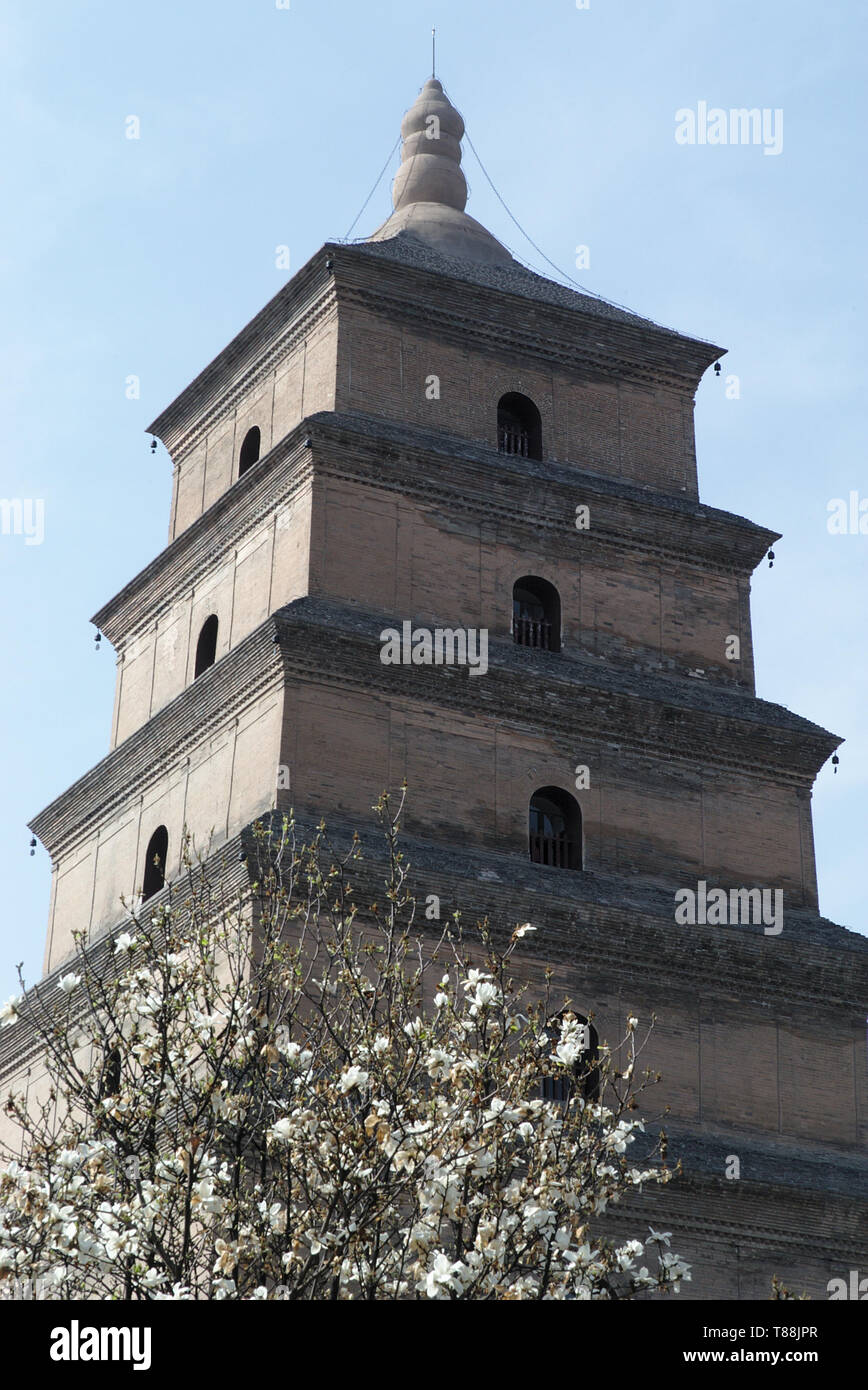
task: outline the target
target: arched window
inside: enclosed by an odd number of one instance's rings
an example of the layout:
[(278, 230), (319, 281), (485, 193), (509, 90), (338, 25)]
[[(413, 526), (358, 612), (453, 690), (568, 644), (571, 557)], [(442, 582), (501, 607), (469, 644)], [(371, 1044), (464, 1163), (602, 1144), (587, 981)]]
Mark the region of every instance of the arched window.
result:
[(218, 617), (212, 614), (207, 618), (200, 631), (197, 643), (194, 675), (194, 679), (215, 663), (218, 628)]
[(556, 652), (560, 650), (561, 608), (559, 593), (555, 586), (543, 579), (526, 575), (515, 583), (513, 591), (513, 634), (515, 643), (541, 650)]
[(565, 1009), (546, 1022), (546, 1038), (553, 1051), (561, 1037), (561, 1020), (571, 1013), (579, 1026), (587, 1030), (585, 1035), (587, 1044), (572, 1069), (572, 1076), (563, 1075), (544, 1077), (540, 1083), (541, 1098), (566, 1105), (577, 1085), (585, 1101), (595, 1101), (599, 1098), (601, 1083), (599, 1063), (598, 1033), (594, 1027), (584, 1015)]
[(120, 1089), (122, 1066), (122, 1059), (120, 1049), (115, 1046), (106, 1051), (98, 1087), (98, 1099), (101, 1100), (118, 1094)]
[(581, 809), (573, 796), (559, 788), (550, 786), (538, 791), (531, 797), (529, 815), (529, 849), (532, 862), (564, 869), (581, 870), (583, 866)]
[(253, 426), (248, 430), (241, 447), (239, 458), (239, 477), (257, 462), (260, 456), (261, 434), (258, 426)]
[(502, 453), (542, 460), (542, 425), (539, 411), (531, 399), (519, 393), (513, 392), (503, 395), (498, 404), (498, 447)]
[(142, 900), (145, 901), (163, 888), (165, 881), (166, 864), (168, 847), (168, 832), (165, 826), (159, 826), (151, 836), (146, 853), (142, 893)]

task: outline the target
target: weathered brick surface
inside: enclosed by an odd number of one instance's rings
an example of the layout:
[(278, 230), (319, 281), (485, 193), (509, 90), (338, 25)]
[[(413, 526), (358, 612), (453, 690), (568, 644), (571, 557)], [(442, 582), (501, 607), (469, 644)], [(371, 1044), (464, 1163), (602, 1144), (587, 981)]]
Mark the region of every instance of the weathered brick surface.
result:
[[(513, 583), (533, 572), (551, 580), (561, 593), (563, 648), (636, 669), (688, 672), (694, 680), (732, 682), (753, 691), (753, 663), (748, 604), (749, 570), (775, 534), (691, 501), (635, 488), (558, 465), (506, 459), (491, 448), (464, 444), (456, 438), (380, 425), (373, 416), (313, 416), (292, 432), (94, 617), (115, 645), (119, 656), (113, 746), (127, 737), (191, 681), (198, 633), (211, 612), (219, 617), (218, 656), (231, 648), (279, 605), (310, 592), (345, 599), (398, 619), (486, 628), (496, 635), (510, 633)], [(574, 524), (578, 504), (590, 507), (591, 530), (579, 533)], [(727, 659), (727, 644), (735, 636), (742, 643), (739, 661)]]
[[(248, 427), (258, 424), (265, 453), (303, 418), (320, 410), (358, 410), (459, 435), (483, 443), (495, 443), (496, 403), (502, 393), (518, 390), (534, 398), (543, 417), (544, 457), (673, 492), (697, 493), (692, 401), (698, 379), (720, 350), (563, 288), (525, 270), (467, 266), (450, 275), (438, 257), (384, 244), (359, 247), (325, 246), (150, 427), (168, 447), (175, 469), (170, 540), (192, 523), (238, 476), (238, 451)], [(429, 377), (439, 377), (440, 399), (429, 399)]]
[[(540, 994), (547, 968), (553, 970), (552, 992), (592, 1015), (602, 1041), (618, 1045), (626, 1015), (658, 1016), (641, 1061), (664, 1074), (663, 1082), (646, 1093), (641, 1109), (651, 1132), (665, 1124), (672, 1158), (681, 1158), (686, 1177), (661, 1192), (651, 1189), (608, 1217), (612, 1234), (633, 1234), (646, 1222), (674, 1232), (673, 1244), (694, 1266), (688, 1298), (767, 1298), (772, 1274), (821, 1298), (829, 1280), (859, 1265), (868, 1247), (868, 1204), (863, 1200), (868, 1171), (868, 1081), (862, 1028), (868, 964), (868, 941), (807, 913), (794, 913), (783, 938), (771, 940), (755, 929), (675, 928), (665, 914), (665, 897), (640, 881), (595, 875), (568, 875), (527, 863), (525, 856), (436, 845), (408, 835), (403, 842), (418, 899), (437, 893), (443, 915), (460, 908), (470, 949), (476, 920), (486, 914), (501, 941), (517, 920), (534, 920), (540, 933), (525, 942), (515, 969)], [(206, 868), (230, 899), (256, 866), (249, 829), (223, 843)], [(362, 860), (352, 874), (360, 908), (382, 894), (382, 844), (374, 830), (362, 828)], [(0, 1034), (0, 1084), (16, 1074), (38, 1085), (40, 1070), (36, 1056), (18, 1027)], [(338, 851), (347, 846), (355, 820), (332, 819), (329, 835)], [(767, 1060), (776, 1050), (781, 1057), (791, 1037), (801, 1038), (801, 1051), (776, 1070)], [(723, 1176), (731, 1156), (739, 1157), (743, 1176), (734, 1182)], [(313, 832), (314, 816), (298, 821), (301, 839)], [(243, 867), (238, 850), (243, 842), (251, 857)], [(62, 962), (43, 984), (50, 993)], [(111, 954), (98, 936), (92, 949)]]
[[(431, 333), (425, 335), (399, 330), (377, 315), (360, 311), (341, 317), (340, 364), (344, 374), (337, 397), (338, 409), (376, 414), (436, 431), (447, 431), (496, 448), (496, 405), (502, 396), (515, 390), (533, 399), (542, 416), (543, 457), (570, 461), (589, 470), (661, 487), (695, 492), (695, 464), (690, 439), (685, 439), (684, 410), (690, 415), (692, 402), (671, 391), (584, 379), (582, 375), (516, 365), (495, 354), (490, 356), (453, 346)], [(428, 398), (436, 375), (439, 398)]]
[[(175, 467), (170, 545), (95, 616), (120, 658), (111, 754), (33, 820), (55, 863), (46, 970), (62, 970), (75, 930), (87, 926), (95, 943), (124, 916), (119, 897), (140, 887), (143, 851), (156, 824), (169, 828), (171, 877), (185, 826), (228, 882), (238, 876), (237, 838), (255, 817), (294, 805), (311, 825), (324, 813), (338, 829), (364, 828), (380, 789), (410, 783), (406, 821), (420, 893), (437, 893), (445, 911), (490, 916), (503, 933), (521, 919), (541, 926), (519, 964), (534, 989), (545, 974), (614, 1041), (628, 1012), (659, 1018), (644, 1059), (664, 1077), (645, 1113), (668, 1109), (688, 1175), (678, 1187), (642, 1195), (643, 1210), (696, 1265), (692, 1297), (766, 1297), (772, 1272), (822, 1297), (828, 1279), (866, 1262), (868, 942), (819, 917), (809, 797), (816, 774), (838, 743), (836, 736), (754, 695), (749, 578), (776, 533), (698, 501), (691, 407), (697, 382), (720, 351), (516, 268), (452, 266), (417, 246), (324, 247), (154, 423)], [(578, 764), (590, 768), (590, 787), (576, 792), (583, 815), (585, 873), (575, 874), (528, 863), (528, 798), (544, 784), (572, 790)], [(382, 665), (379, 634), (408, 620), (417, 625), (488, 629), (490, 671), (475, 679), (464, 669)], [(783, 889), (784, 932), (767, 937), (760, 926), (677, 926), (673, 894), (703, 878), (711, 885)], [(562, 652), (532, 653), (511, 642), (512, 585), (529, 573), (554, 582), (562, 598)], [(496, 401), (509, 390), (532, 396), (543, 418), (543, 459), (509, 459), (496, 451)], [(193, 682), (196, 639), (209, 613), (219, 616), (218, 663)], [(262, 431), (262, 459), (239, 480), (237, 451), (252, 423)], [(0, 1073), (33, 1063), (25, 1041), (0, 1040)], [(742, 1179), (725, 1179), (727, 1155), (742, 1159)], [(590, 530), (575, 530), (577, 505), (591, 508)], [(741, 640), (740, 661), (726, 659), (728, 637)], [(290, 789), (277, 790), (278, 766), (289, 767)], [(370, 846), (369, 889), (374, 892), (376, 849)], [(635, 1228), (633, 1211), (611, 1219)]]

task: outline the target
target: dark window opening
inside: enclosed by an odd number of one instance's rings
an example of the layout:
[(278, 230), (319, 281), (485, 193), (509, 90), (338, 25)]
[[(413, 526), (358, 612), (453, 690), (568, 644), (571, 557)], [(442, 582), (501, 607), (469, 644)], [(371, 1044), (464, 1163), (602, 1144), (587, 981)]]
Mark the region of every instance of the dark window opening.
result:
[(535, 649), (556, 652), (560, 650), (561, 610), (560, 599), (557, 589), (546, 580), (527, 575), (516, 582), (513, 591), (513, 635), (515, 643)]
[(260, 459), (261, 435), (259, 426), (253, 426), (247, 433), (242, 444), (239, 457), (239, 478)]
[(210, 615), (202, 626), (197, 643), (195, 664), (194, 679), (215, 663), (218, 629), (218, 619), (216, 615)]
[(513, 392), (503, 396), (499, 402), (497, 415), (498, 435), (498, 449), (506, 454), (542, 460), (542, 426), (540, 413), (532, 400), (522, 394)]
[(596, 1030), (586, 1017), (571, 1010), (565, 1010), (547, 1022), (546, 1032), (553, 1051), (561, 1036), (561, 1019), (568, 1013), (572, 1013), (578, 1024), (587, 1028), (588, 1044), (572, 1068), (572, 1075), (564, 1074), (542, 1078), (540, 1082), (540, 1095), (542, 1099), (566, 1106), (573, 1094), (578, 1090), (584, 1100), (591, 1102), (599, 1099), (601, 1084), (599, 1057), (598, 1035)]
[(168, 846), (168, 833), (165, 826), (160, 826), (152, 835), (147, 848), (142, 893), (142, 900), (145, 901), (162, 889), (165, 883), (165, 877)]
[(122, 1059), (120, 1049), (115, 1046), (107, 1051), (99, 1081), (98, 1096), (100, 1100), (117, 1095), (120, 1091)]
[(529, 849), (532, 862), (563, 869), (581, 870), (583, 866), (581, 810), (576, 800), (568, 793), (556, 787), (545, 787), (531, 797), (529, 816)]

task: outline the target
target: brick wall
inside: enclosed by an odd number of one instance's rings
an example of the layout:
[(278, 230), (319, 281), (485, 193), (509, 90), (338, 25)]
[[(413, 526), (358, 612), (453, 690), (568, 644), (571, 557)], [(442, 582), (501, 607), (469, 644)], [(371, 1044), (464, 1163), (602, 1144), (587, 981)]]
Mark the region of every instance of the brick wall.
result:
[(254, 425), (260, 429), (262, 458), (308, 414), (334, 409), (337, 333), (334, 319), (324, 319), (270, 371), (255, 373), (250, 388), (240, 393), (227, 390), (222, 395), (233, 403), (228, 407), (219, 394), (205, 417), (215, 416), (215, 423), (193, 432), (193, 440), (175, 458), (175, 487), (168, 539), (177, 537), (239, 479), (239, 455), (246, 433)]
[(266, 813), (276, 800), (281, 701), (275, 691), (256, 698), (169, 767), (157, 767), (142, 788), (131, 787), (121, 803), (106, 813), (95, 808), (70, 845), (55, 856), (52, 896), (45, 960), (46, 971), (54, 968), (73, 951), (73, 933), (83, 931), (91, 937), (129, 915), (121, 900), (132, 901), (142, 888), (146, 851), (153, 832), (162, 824), (168, 830), (167, 882), (179, 877), (184, 831), (191, 835), (190, 851), (194, 856), (218, 846), (258, 814)]
[[(363, 694), (359, 675), (352, 691), (327, 684), (290, 683), (285, 704), (281, 760), (292, 768), (292, 804), (315, 814), (367, 817), (370, 806), (385, 786), (396, 787), (406, 778), (412, 791), (407, 828), (428, 838), (488, 846), (527, 857), (528, 801), (535, 791), (550, 784), (574, 793), (583, 811), (586, 868), (594, 872), (641, 876), (676, 891), (705, 878), (711, 885), (782, 888), (787, 904), (816, 904), (813, 862), (802, 854), (804, 803), (790, 786), (774, 783), (768, 774), (743, 775), (719, 770), (710, 778), (700, 766), (673, 766), (573, 736), (557, 740), (528, 731), (533, 711), (518, 710), (513, 728), (477, 715), (440, 709), (423, 698), (408, 703), (406, 695)], [(590, 767), (590, 790), (575, 791), (573, 771), (579, 763)], [(380, 657), (373, 642), (369, 658), (373, 680)]]
[[(685, 671), (695, 669), (754, 688), (751, 639), (739, 575), (711, 574), (699, 564), (689, 567), (626, 550), (593, 546), (575, 531), (529, 544), (516, 527), (489, 522), (487, 517), (419, 505), (408, 498), (339, 478), (316, 488), (311, 551), (311, 590), (422, 623), (482, 627), (506, 636), (512, 631), (512, 586), (527, 574), (547, 579), (560, 591), (563, 646), (613, 660)], [(733, 634), (743, 643), (740, 662), (726, 659), (726, 643)], [(517, 518), (533, 505), (530, 496), (516, 497)]]
[[(543, 457), (574, 463), (581, 468), (667, 490), (697, 493), (692, 396), (661, 385), (655, 388), (560, 371), (528, 359), (522, 366), (506, 357), (460, 347), (435, 336), (413, 332), (361, 308), (341, 306), (336, 410), (360, 411), (455, 434), (487, 445), (497, 445), (497, 404), (503, 395), (516, 391), (533, 399), (542, 417)], [(439, 399), (429, 399), (431, 376), (439, 378)]]

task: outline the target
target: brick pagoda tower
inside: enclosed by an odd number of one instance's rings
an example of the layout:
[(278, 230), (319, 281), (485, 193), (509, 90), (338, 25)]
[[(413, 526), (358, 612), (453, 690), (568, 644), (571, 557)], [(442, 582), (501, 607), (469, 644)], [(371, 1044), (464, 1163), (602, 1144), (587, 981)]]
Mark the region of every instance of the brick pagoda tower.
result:
[[(645, 1058), (665, 1077), (652, 1099), (670, 1105), (670, 1156), (683, 1156), (685, 1180), (640, 1199), (694, 1268), (688, 1297), (768, 1298), (771, 1274), (823, 1298), (828, 1280), (868, 1263), (867, 940), (819, 916), (811, 820), (811, 784), (839, 740), (754, 692), (749, 580), (776, 533), (699, 502), (694, 442), (693, 395), (720, 350), (530, 272), (465, 211), (461, 117), (433, 78), (406, 115), (392, 217), (365, 243), (325, 245), (152, 424), (175, 468), (168, 546), (94, 617), (118, 653), (110, 753), (32, 822), (54, 863), (45, 971), (61, 973), (79, 928), (96, 940), (125, 919), (120, 897), (170, 895), (186, 827), (231, 888), (248, 872), (240, 854), (252, 822), (275, 807), (375, 839), (370, 808), (382, 788), (409, 782), (406, 846), (419, 894), (437, 893), (446, 913), (538, 924), (521, 961), (532, 980), (554, 965), (557, 983), (608, 1038), (619, 1036), (626, 1013), (659, 1017)], [(782, 926), (679, 924), (675, 894), (702, 885), (783, 893)], [(458, 656), (460, 634), (488, 635), (487, 666), (384, 663), (383, 631), (446, 630)], [(3, 1083), (27, 1061), (27, 1047), (0, 1037)], [(632, 1203), (618, 1220), (637, 1226)]]

